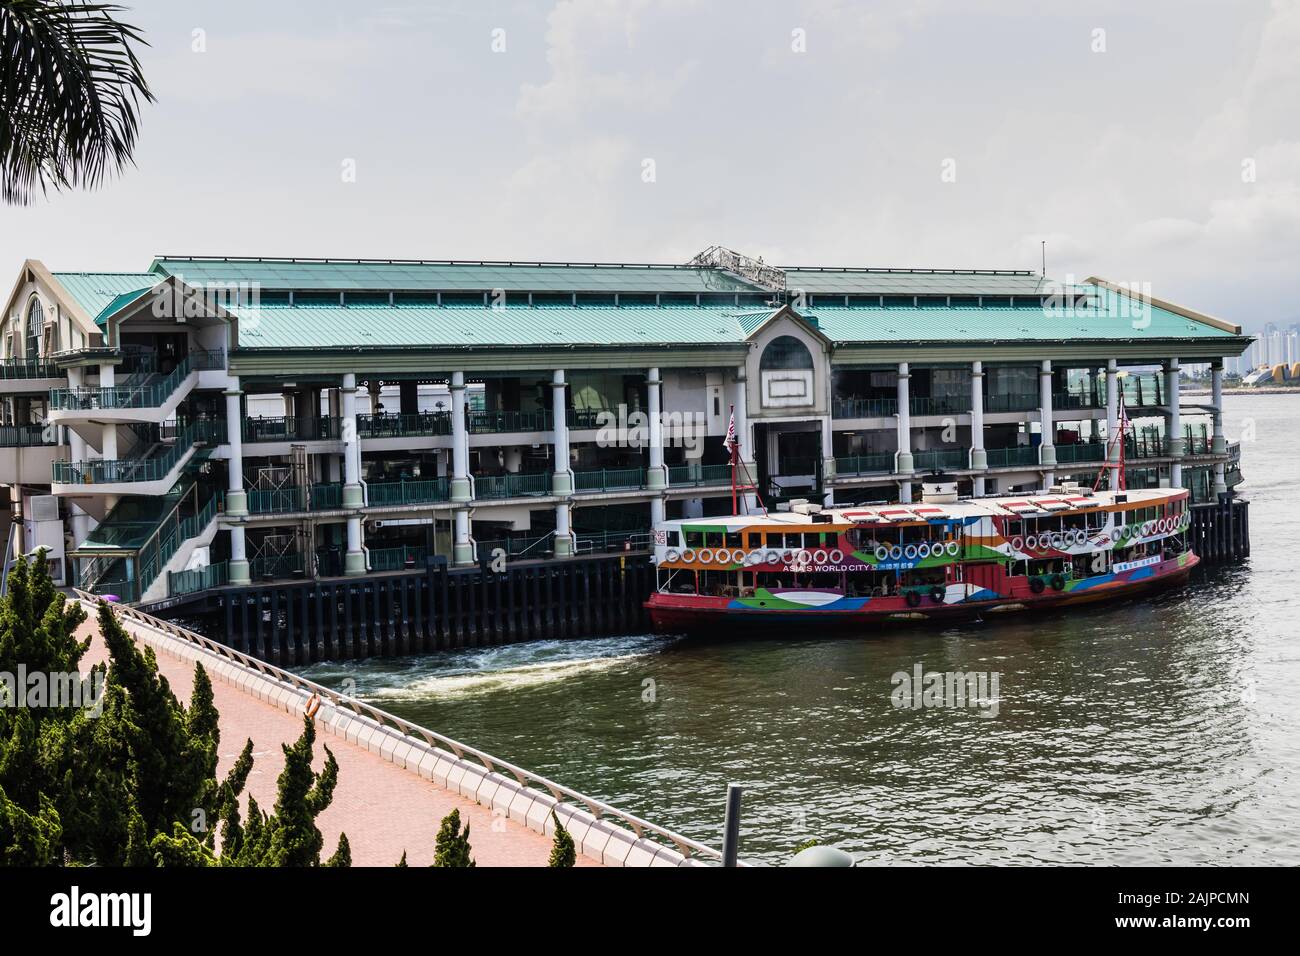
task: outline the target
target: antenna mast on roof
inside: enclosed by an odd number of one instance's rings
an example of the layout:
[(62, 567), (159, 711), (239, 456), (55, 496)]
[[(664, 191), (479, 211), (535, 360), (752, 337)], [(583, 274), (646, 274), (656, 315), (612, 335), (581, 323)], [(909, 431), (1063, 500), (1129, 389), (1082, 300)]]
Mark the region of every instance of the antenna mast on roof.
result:
[(786, 279), (785, 272), (778, 268), (765, 264), (761, 258), (756, 259), (719, 245), (713, 245), (693, 257), (686, 265), (716, 269), (771, 292), (784, 293), (786, 289)]
[(1041, 265), (1041, 270), (1040, 275), (1045, 279), (1045, 249), (1046, 243), (1044, 239), (1041, 243), (1041, 252), (1042, 256)]

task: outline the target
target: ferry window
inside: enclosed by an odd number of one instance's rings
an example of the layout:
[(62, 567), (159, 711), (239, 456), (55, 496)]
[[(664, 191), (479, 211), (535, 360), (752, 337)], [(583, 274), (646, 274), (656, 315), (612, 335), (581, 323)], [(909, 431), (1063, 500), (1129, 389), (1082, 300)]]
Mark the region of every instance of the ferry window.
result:
[(1010, 537), (1021, 536), (1024, 534), (1023, 522), (1019, 520), (1012, 520), (1005, 523), (1005, 534)]
[(666, 534), (666, 546), (670, 548), (680, 548), (680, 532), (675, 529), (669, 529)]
[(704, 535), (698, 531), (685, 531), (685, 542), (687, 548), (699, 548), (703, 546), (704, 542)]
[(737, 531), (727, 531), (724, 536), (724, 543), (727, 548), (739, 548), (743, 546), (743, 536), (741, 532)]
[(712, 548), (722, 547), (724, 536), (722, 532), (705, 532), (705, 546)]

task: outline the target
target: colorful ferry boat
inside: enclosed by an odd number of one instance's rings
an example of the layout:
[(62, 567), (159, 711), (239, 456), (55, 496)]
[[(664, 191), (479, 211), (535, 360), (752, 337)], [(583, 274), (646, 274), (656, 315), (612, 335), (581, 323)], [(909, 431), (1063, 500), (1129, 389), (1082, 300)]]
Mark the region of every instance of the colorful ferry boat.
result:
[(713, 633), (730, 626), (745, 630), (806, 624), (861, 630), (904, 623), (943, 622), (1124, 599), (1185, 581), (1198, 559), (1189, 546), (1189, 491), (1179, 488), (1095, 491), (1070, 483), (1030, 494), (958, 499), (956, 482), (938, 476), (924, 484), (923, 502), (825, 508), (800, 502), (770, 514), (663, 521), (653, 532), (657, 588), (645, 605), (658, 632)]

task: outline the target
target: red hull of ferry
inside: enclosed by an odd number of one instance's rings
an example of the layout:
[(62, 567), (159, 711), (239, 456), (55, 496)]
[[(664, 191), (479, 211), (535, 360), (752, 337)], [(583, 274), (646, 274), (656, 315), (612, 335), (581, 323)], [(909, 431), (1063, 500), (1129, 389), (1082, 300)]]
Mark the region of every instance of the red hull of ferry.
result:
[(866, 605), (848, 611), (825, 608), (759, 608), (737, 607), (734, 598), (664, 593), (654, 593), (645, 604), (656, 633), (716, 634), (721, 631), (736, 629), (751, 633), (774, 628), (788, 632), (791, 627), (841, 631), (956, 622), (982, 617), (991, 618), (1113, 601), (1126, 600), (1185, 583), (1192, 569), (1199, 563), (1199, 557), (1189, 552), (1183, 562), (1176, 557), (1152, 566), (1152, 573), (1137, 580), (1117, 580), (1075, 590), (1033, 592), (1027, 578), (1005, 578), (998, 588), (998, 598), (949, 604), (937, 603), (926, 597), (914, 608), (901, 596), (872, 598)]

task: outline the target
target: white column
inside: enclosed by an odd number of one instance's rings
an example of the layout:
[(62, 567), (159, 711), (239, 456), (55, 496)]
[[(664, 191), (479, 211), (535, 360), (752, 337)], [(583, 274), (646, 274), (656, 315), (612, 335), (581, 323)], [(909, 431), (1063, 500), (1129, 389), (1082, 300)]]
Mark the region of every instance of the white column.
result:
[[(982, 361), (972, 361), (971, 382), (971, 440), (970, 467), (981, 472), (987, 469), (987, 455), (984, 444), (983, 427), (983, 388), (984, 376)], [(972, 479), (973, 493), (977, 497), (986, 494), (986, 480), (984, 474), (975, 474)]]
[(1120, 471), (1119, 462), (1120, 448), (1117, 442), (1119, 427), (1119, 374), (1118, 364), (1115, 359), (1108, 359), (1106, 370), (1107, 410), (1107, 443), (1108, 485), (1112, 492), (1120, 488)]
[(242, 442), (242, 426), (243, 418), (238, 378), (232, 378), (231, 388), (225, 392), (227, 429), (227, 444), (229, 449), (228, 470), (228, 487), (225, 498), (225, 514), (228, 519), (238, 519), (229, 527), (231, 556), (229, 566), (229, 579), (232, 584), (245, 584), (250, 582), (249, 567), (246, 554), (245, 528), (243, 522), (248, 514), (247, 497), (243, 483)]
[[(668, 485), (667, 471), (664, 465), (664, 453), (661, 412), (661, 381), (659, 367), (650, 367), (647, 374), (647, 400), (649, 424), (649, 466), (647, 474), (647, 488), (652, 494), (650, 505), (651, 528), (657, 527), (666, 519), (664, 492)], [(557, 513), (557, 533), (560, 518)]]
[(835, 463), (833, 447), (833, 423), (829, 414), (820, 419), (823, 484), (823, 506), (828, 507), (834, 505), (834, 493)]
[[(914, 469), (914, 462), (911, 450), (910, 427), (910, 376), (909, 365), (906, 361), (898, 364), (897, 401), (898, 452), (896, 458), (895, 473), (910, 476)], [(899, 501), (907, 503), (913, 500), (910, 477), (900, 483)]]
[(1054, 444), (1055, 431), (1052, 395), (1052, 360), (1042, 360), (1040, 371), (1040, 424), (1042, 436), (1040, 447), (1040, 464), (1043, 469), (1044, 486), (1049, 487), (1055, 483), (1055, 468), (1056, 460)]
[[(358, 510), (364, 507), (364, 493), (360, 483), (361, 460), (360, 439), (356, 422), (356, 395), (357, 389), (355, 373), (344, 373), (340, 390), (341, 400), (341, 430), (344, 446), (344, 486), (342, 492), (342, 506), (347, 509)], [(358, 514), (347, 518), (347, 548), (344, 559), (344, 574), (350, 576), (364, 575), (366, 568), (363, 539), (362, 517)]]
[(453, 456), (453, 471), (450, 489), (450, 500), (457, 506), (454, 513), (453, 565), (462, 566), (473, 564), (475, 559), (468, 504), (473, 500), (473, 484), (469, 474), (468, 455), (467, 406), (466, 387), (463, 372), (452, 372), (449, 388), (452, 400)]
[[(74, 546), (80, 546), (89, 534), (91, 529), (91, 517), (72, 499), (68, 499), (70, 518)], [(71, 426), (65, 426), (71, 461), (77, 462), (84, 461), (88, 457), (85, 440)], [(83, 385), (82, 368), (72, 367), (67, 370), (69, 388), (79, 388)], [(23, 424), (14, 419), (14, 424)]]
[[(1224, 371), (1222, 358), (1212, 363), (1211, 370), (1212, 392), (1212, 425), (1213, 433), (1211, 450), (1216, 455), (1222, 456), (1227, 454), (1227, 441), (1223, 430), (1222, 409), (1222, 391)], [(1226, 464), (1222, 459), (1214, 464), (1214, 491), (1216, 495), (1226, 493)]]
[[(743, 467), (742, 475), (738, 476), (740, 481), (757, 482), (757, 469), (755, 463), (754, 441), (748, 421), (747, 390), (747, 376), (745, 366), (736, 366), (733, 399), (732, 404), (735, 409), (736, 432), (740, 445), (740, 461)], [(747, 515), (757, 512), (757, 495), (751, 491), (743, 495), (743, 510)]]
[[(571, 508), (570, 497), (574, 492), (574, 478), (570, 463), (569, 430), (568, 432), (565, 371), (561, 368), (553, 371), (552, 386), (552, 412), (554, 467), (551, 483), (551, 494), (561, 499), (556, 505), (555, 519), (556, 527), (554, 550), (556, 557), (570, 557), (575, 552), (575, 541), (571, 529)], [(658, 402), (657, 389), (651, 389), (656, 393), (653, 401)], [(653, 377), (657, 379), (657, 370), (652, 369)], [(660, 448), (660, 463), (662, 463), (662, 448)]]
[(1185, 441), (1182, 429), (1180, 403), (1180, 361), (1176, 357), (1169, 360), (1166, 371), (1167, 415), (1167, 428), (1169, 443), (1169, 454), (1174, 459), (1170, 467), (1170, 483), (1173, 488), (1182, 487), (1182, 469), (1181, 458), (1185, 452)]

